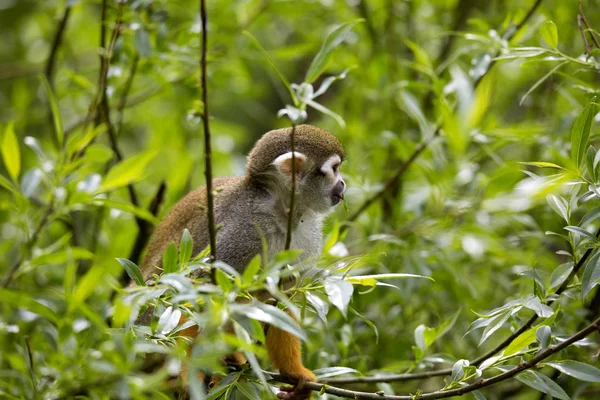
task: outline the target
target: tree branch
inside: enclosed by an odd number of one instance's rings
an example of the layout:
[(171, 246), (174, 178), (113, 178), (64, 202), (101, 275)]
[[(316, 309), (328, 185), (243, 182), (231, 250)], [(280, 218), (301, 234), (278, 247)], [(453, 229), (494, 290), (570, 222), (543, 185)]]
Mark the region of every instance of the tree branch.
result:
[[(352, 215), (345, 221), (348, 223), (354, 222), (360, 215), (374, 203), (393, 186), (396, 180), (400, 179), (412, 164), (423, 152), (441, 133), (441, 128), (438, 126), (430, 137), (418, 144), (413, 152), (406, 161), (401, 164), (391, 178), (387, 180), (383, 188), (375, 193), (364, 201)], [(529, 20), (540, 5), (543, 0), (536, 0), (523, 19), (516, 25), (512, 28), (507, 30), (503, 36), (506, 41), (510, 41)], [(492, 60), (489, 64), (485, 72), (475, 79), (472, 87), (476, 88), (482, 80), (489, 72), (495, 63), (495, 57), (498, 55), (499, 49), (491, 56)], [(341, 231), (344, 232), (348, 229), (348, 224), (342, 226)]]
[[(600, 318), (559, 344), (549, 347), (532, 358), (528, 361), (519, 364), (510, 370), (489, 378), (479, 380), (469, 385), (454, 389), (443, 391), (439, 391), (415, 395), (381, 395), (377, 393), (362, 392), (343, 389), (320, 383), (305, 383), (303, 387), (310, 390), (317, 391), (321, 391), (341, 397), (356, 399), (391, 400), (429, 400), (453, 397), (462, 395), (486, 387), (499, 383), (513, 377), (521, 372), (532, 368), (545, 359), (595, 332), (600, 330)], [(276, 374), (271, 374), (275, 379), (282, 382), (294, 384), (295, 382), (284, 378), (280, 375)]]
[(292, 158), (292, 181), (290, 197), (290, 202), (288, 214), (288, 220), (285, 245), (285, 250), (289, 250), (291, 243), (293, 226), (294, 214), (295, 201), (296, 187), (296, 168), (295, 145), (295, 133), (296, 125), (292, 123), (292, 127), (290, 135)]
[[(209, 111), (207, 99), (207, 74), (206, 70), (207, 56), (207, 14), (205, 0), (200, 0), (201, 30), (201, 34), (202, 48), (200, 64), (201, 76), (202, 98), (203, 108), (202, 116), (204, 132), (205, 158), (205, 173), (207, 197), (207, 213), (210, 249), (210, 255), (211, 261), (216, 260), (216, 229), (214, 217), (214, 198), (212, 182), (212, 160), (211, 137), (209, 123)], [(211, 273), (214, 283), (214, 268)]]
[(46, 64), (44, 72), (49, 83), (52, 88), (54, 87), (53, 76), (54, 69), (56, 57), (59, 48), (62, 41), (63, 34), (67, 25), (71, 10), (71, 5), (67, 4), (62, 17), (60, 21), (55, 35), (53, 41), (51, 49)]

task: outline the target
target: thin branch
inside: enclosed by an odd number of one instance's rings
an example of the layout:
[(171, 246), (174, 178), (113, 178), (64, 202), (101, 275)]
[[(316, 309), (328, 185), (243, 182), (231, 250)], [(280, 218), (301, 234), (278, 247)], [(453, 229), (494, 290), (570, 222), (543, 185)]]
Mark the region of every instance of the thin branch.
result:
[(583, 16), (580, 14), (577, 15), (577, 20), (578, 26), (585, 48), (585, 54), (588, 55), (590, 54), (592, 49), (588, 42), (583, 24)]
[(54, 87), (53, 77), (53, 73), (55, 64), (56, 56), (59, 48), (62, 41), (63, 34), (67, 25), (71, 10), (71, 5), (67, 4), (62, 17), (60, 21), (56, 32), (45, 68), (45, 74), (47, 79), (49, 83), (52, 88)]
[(292, 123), (292, 127), (290, 135), (292, 158), (292, 168), (291, 170), (292, 176), (289, 211), (285, 245), (285, 250), (289, 250), (291, 243), (293, 226), (294, 214), (295, 203), (296, 185), (296, 168), (295, 145), (295, 135), (296, 125)]
[(35, 368), (31, 343), (30, 336), (26, 335), (24, 339), (25, 341), (28, 356), (29, 366), (30, 377), (32, 381), (32, 385), (34, 394), (34, 398), (37, 399), (38, 397), (37, 379), (35, 375)]
[[(210, 248), (210, 257), (212, 261), (216, 260), (216, 229), (214, 215), (214, 198), (212, 182), (212, 160), (211, 137), (209, 125), (209, 111), (207, 99), (207, 74), (206, 70), (207, 56), (207, 16), (205, 0), (200, 0), (201, 27), (202, 26), (201, 32), (202, 50), (200, 63), (203, 111), (202, 116), (204, 132), (205, 158), (205, 173), (207, 197), (207, 213)], [(214, 282), (214, 270), (213, 268), (212, 275)]]
[[(341, 397), (356, 399), (391, 400), (428, 400), (446, 398), (463, 395), (485, 387), (491, 386), (498, 383), (506, 380), (526, 370), (533, 368), (540, 362), (595, 332), (600, 330), (600, 318), (559, 344), (549, 347), (532, 358), (528, 361), (519, 364), (510, 370), (489, 378), (479, 380), (471, 384), (459, 388), (443, 391), (439, 391), (414, 395), (381, 395), (377, 393), (361, 392), (333, 387), (326, 384), (309, 382), (304, 384), (303, 388), (315, 391), (321, 391)], [(295, 382), (284, 378), (280, 375), (272, 374), (275, 380), (294, 384)]]
[(139, 63), (140, 58), (139, 54), (136, 53), (132, 62), (130, 72), (128, 77), (124, 85), (117, 107), (118, 115), (117, 113), (116, 133), (120, 134), (122, 130), (124, 111), (128, 101), (128, 98)]
[[(595, 35), (594, 30), (590, 26), (584, 14), (581, 0), (577, 2), (579, 7), (578, 22), (579, 25), (581, 21), (584, 24), (595, 46), (600, 49), (600, 43)], [(586, 50), (588, 50), (588, 43), (585, 37), (585, 34), (583, 30), (581, 30), (581, 24), (580, 27), (584, 42), (586, 45)], [(590, 50), (591, 52), (591, 47)], [(590, 53), (585, 53), (588, 54)]]
[[(407, 169), (422, 153), (441, 133), (441, 128), (438, 126), (430, 137), (421, 142), (415, 149), (408, 159), (400, 165), (392, 177), (386, 183), (384, 187), (365, 200), (362, 205), (359, 206), (357, 211), (352, 214), (346, 221), (350, 223), (356, 220), (359, 216), (382, 196), (394, 184), (396, 180), (403, 176)], [(540, 5), (543, 0), (536, 0), (524, 18), (516, 25), (511, 29), (507, 30), (504, 36), (505, 41), (510, 41), (529, 20)], [(491, 69), (495, 63), (495, 58), (500, 50), (497, 50), (487, 68), (486, 71), (475, 80), (473, 85), (475, 89)], [(348, 224), (341, 227), (342, 233), (348, 229)]]

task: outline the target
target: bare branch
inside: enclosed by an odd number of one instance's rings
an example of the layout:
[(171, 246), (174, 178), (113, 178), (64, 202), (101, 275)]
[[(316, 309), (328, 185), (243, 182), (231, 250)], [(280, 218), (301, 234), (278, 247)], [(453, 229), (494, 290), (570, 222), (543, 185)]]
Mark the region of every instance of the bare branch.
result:
[(290, 202), (288, 214), (288, 220), (285, 245), (285, 250), (289, 250), (291, 243), (293, 226), (294, 214), (295, 201), (296, 187), (296, 168), (295, 145), (295, 133), (296, 125), (293, 123), (290, 135), (292, 158), (292, 181), (290, 197)]
[[(520, 363), (510, 370), (489, 378), (479, 380), (471, 384), (459, 388), (443, 391), (439, 391), (414, 395), (381, 395), (377, 393), (361, 392), (333, 387), (326, 384), (309, 382), (304, 384), (304, 388), (315, 391), (321, 391), (341, 397), (356, 399), (391, 400), (411, 400), (415, 399), (424, 400), (447, 398), (458, 396), (486, 387), (499, 383), (513, 377), (518, 374), (535, 366), (540, 362), (547, 358), (595, 332), (600, 330), (600, 318), (563, 342), (554, 346), (549, 347), (532, 358), (528, 361)], [(272, 374), (275, 380), (294, 384), (295, 382), (284, 378), (280, 375), (276, 374)]]
[(63, 34), (67, 25), (71, 10), (71, 6), (67, 4), (62, 17), (60, 21), (56, 32), (45, 68), (45, 74), (47, 79), (49, 83), (52, 88), (54, 87), (53, 77), (53, 73), (55, 64), (56, 56), (59, 48), (62, 41)]
[[(216, 260), (216, 229), (214, 217), (214, 198), (212, 180), (212, 160), (211, 137), (209, 123), (209, 110), (207, 100), (207, 74), (206, 70), (207, 56), (207, 14), (205, 0), (200, 0), (201, 30), (202, 49), (200, 62), (202, 95), (203, 111), (202, 116), (204, 132), (205, 158), (205, 173), (207, 197), (207, 210), (210, 250), (210, 257), (212, 261)], [(214, 282), (214, 268), (212, 273)]]

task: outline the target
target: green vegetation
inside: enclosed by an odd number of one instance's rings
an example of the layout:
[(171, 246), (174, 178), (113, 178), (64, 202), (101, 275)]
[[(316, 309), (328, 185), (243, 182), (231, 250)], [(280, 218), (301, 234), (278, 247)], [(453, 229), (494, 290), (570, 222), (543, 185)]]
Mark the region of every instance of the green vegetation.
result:
[[(283, 1), (273, 0), (208, 1), (206, 103), (201, 100), (202, 29), (199, 2), (155, 0), (58, 0), (43, 1), (0, 1), (0, 156), (0, 399), (90, 398), (183, 398), (168, 387), (185, 364), (191, 370), (188, 395), (194, 399), (275, 398), (272, 389), (285, 380), (269, 369), (261, 321), (277, 326), (303, 338), (305, 365), (316, 372), (320, 383), (307, 384), (314, 398), (429, 399), (462, 395), (479, 399), (599, 399), (600, 370), (597, 366), (600, 319), (600, 167), (599, 134), (600, 8), (596, 1), (344, 0)], [(172, 245), (164, 254), (164, 275), (153, 286), (145, 286), (137, 265), (154, 226), (185, 193), (205, 183), (204, 123), (210, 124), (214, 176), (243, 175), (246, 154), (260, 135), (271, 129), (307, 122), (331, 131), (344, 143), (348, 157), (341, 169), (348, 184), (347, 203), (328, 218), (319, 270), (283, 295), (276, 282), (293, 272), (294, 250), (283, 252), (264, 269), (258, 256), (241, 275), (225, 265), (207, 263), (209, 251), (192, 256), (192, 237), (185, 231), (179, 249)], [(234, 301), (266, 287), (276, 294), (279, 305)], [(237, 348), (247, 356), (249, 364), (231, 372), (220, 360)], [(182, 330), (196, 324), (203, 328), (188, 357)], [(197, 372), (206, 371), (225, 377), (208, 394)], [(148, 307), (155, 310), (149, 327), (134, 323)], [(300, 317), (302, 329), (282, 310), (285, 306)], [(214, 280), (195, 276), (213, 267)], [(131, 277), (138, 286), (124, 288)], [(232, 320), (232, 333), (222, 329)], [(178, 326), (182, 314), (189, 320)]]

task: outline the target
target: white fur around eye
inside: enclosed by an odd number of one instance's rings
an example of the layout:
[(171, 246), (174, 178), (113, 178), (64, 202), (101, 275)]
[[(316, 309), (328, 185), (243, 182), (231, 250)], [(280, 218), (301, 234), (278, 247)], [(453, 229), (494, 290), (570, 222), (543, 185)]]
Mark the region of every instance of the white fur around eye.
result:
[(337, 155), (333, 155), (335, 156), (331, 156), (328, 160), (324, 161), (326, 162), (322, 165), (321, 170), (326, 175), (330, 174), (335, 175), (335, 170), (334, 172), (333, 166), (341, 163), (341, 158)]

